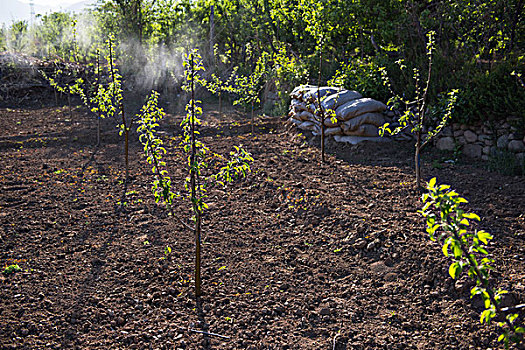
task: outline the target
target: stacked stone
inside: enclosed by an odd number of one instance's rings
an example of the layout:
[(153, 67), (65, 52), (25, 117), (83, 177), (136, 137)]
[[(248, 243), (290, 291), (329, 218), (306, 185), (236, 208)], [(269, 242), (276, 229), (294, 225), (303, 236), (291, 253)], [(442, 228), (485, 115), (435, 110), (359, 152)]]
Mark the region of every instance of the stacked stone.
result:
[[(370, 98), (364, 98), (359, 92), (329, 87), (320, 87), (309, 85), (303, 85), (294, 89), (291, 94), (292, 99), (289, 114), (291, 122), (297, 125), (299, 129), (309, 130), (316, 135), (321, 134), (321, 125), (317, 111), (318, 91), (322, 101), (321, 105), (325, 116), (324, 124), (325, 128), (325, 135), (334, 137), (335, 141), (356, 144), (363, 141), (374, 141), (379, 142), (389, 140), (379, 136), (379, 129), (387, 120), (384, 113), (387, 108), (385, 104)], [(329, 116), (335, 113), (335, 119)]]
[(506, 151), (515, 154), (517, 159), (522, 161), (525, 157), (525, 134), (524, 130), (520, 130), (512, 125), (520, 124), (515, 120), (510, 119), (500, 124), (492, 127), (487, 123), (475, 126), (470, 126), (462, 124), (456, 123), (444, 128), (442, 132), (438, 135), (436, 142), (436, 147), (441, 150), (453, 150), (457, 147), (461, 147), (462, 154), (472, 158), (480, 158), (483, 160), (488, 160), (490, 155), (494, 154), (498, 151)]

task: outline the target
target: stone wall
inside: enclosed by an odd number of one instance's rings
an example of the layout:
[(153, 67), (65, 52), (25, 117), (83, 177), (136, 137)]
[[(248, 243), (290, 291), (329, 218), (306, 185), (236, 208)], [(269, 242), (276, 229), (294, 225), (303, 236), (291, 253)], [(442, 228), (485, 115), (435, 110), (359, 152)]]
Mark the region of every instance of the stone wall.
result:
[(510, 117), (507, 121), (498, 123), (492, 123), (486, 122), (482, 124), (474, 125), (467, 125), (456, 123), (446, 127), (442, 131), (437, 137), (435, 141), (435, 146), (439, 149), (453, 151), (457, 146), (464, 155), (473, 158), (488, 160), (490, 155), (497, 153), (497, 151), (504, 151), (515, 154), (517, 159), (521, 161), (525, 158), (525, 134), (524, 130), (519, 130), (517, 126), (519, 121)]

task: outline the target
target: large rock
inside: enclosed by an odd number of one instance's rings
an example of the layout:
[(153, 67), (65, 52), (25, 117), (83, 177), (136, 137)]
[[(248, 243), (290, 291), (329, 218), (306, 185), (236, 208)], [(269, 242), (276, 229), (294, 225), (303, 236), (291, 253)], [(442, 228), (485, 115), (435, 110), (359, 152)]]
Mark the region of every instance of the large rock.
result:
[(338, 107), (350, 101), (362, 98), (362, 95), (356, 91), (344, 90), (337, 93), (331, 95), (327, 97), (323, 100), (321, 104), (323, 108), (335, 110)]
[(477, 141), (478, 137), (475, 133), (470, 130), (466, 130), (464, 133), (465, 140), (469, 143), (473, 143)]
[(482, 154), (482, 146), (475, 144), (465, 144), (462, 150), (463, 154), (469, 157), (474, 158), (481, 158)]
[(524, 142), (523, 142), (520, 140), (513, 140), (508, 143), (508, 150), (513, 152), (517, 153), (525, 151), (525, 147)]
[(442, 130), (440, 135), (444, 137), (453, 136), (453, 131), (451, 126), (445, 126)]
[(436, 148), (443, 151), (453, 151), (455, 148), (455, 141), (453, 137), (445, 137), (438, 139), (438, 140), (436, 144)]
[(509, 142), (508, 137), (508, 135), (501, 135), (497, 140), (497, 147), (499, 148), (503, 148), (503, 149), (507, 148)]
[(488, 135), (484, 134), (482, 134), (478, 136), (478, 140), (483, 142), (487, 141), (491, 141), (492, 138)]
[(457, 130), (453, 132), (454, 139), (455, 138), (462, 136), (463, 136), (464, 133), (463, 130)]
[(342, 105), (336, 109), (336, 114), (340, 120), (346, 121), (359, 115), (372, 112), (382, 112), (386, 110), (387, 106), (381, 102), (370, 98), (362, 98), (345, 103), (347, 104)]

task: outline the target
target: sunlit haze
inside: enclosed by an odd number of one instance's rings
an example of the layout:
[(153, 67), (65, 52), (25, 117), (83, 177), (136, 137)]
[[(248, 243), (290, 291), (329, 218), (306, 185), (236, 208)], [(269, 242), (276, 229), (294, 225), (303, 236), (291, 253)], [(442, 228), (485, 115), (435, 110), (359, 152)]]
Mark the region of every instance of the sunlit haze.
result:
[[(48, 6), (52, 7), (61, 6), (68, 6), (76, 2), (79, 2), (79, 0), (33, 0), (33, 3), (36, 5)], [(19, 0), (22, 2), (26, 3), (30, 3), (30, 0)]]

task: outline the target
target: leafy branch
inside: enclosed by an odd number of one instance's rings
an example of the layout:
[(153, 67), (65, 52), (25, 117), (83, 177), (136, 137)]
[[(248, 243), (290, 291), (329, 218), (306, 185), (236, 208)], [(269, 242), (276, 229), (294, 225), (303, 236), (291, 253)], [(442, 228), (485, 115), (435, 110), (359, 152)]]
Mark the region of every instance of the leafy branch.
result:
[[(502, 296), (508, 292), (500, 289), (494, 290), (489, 283), (489, 273), (495, 260), (487, 258), (488, 254), (486, 247), (492, 238), (491, 234), (481, 230), (469, 230), (471, 221), (480, 221), (480, 217), (473, 213), (467, 213), (459, 206), (467, 201), (456, 192), (450, 189), (450, 185), (437, 185), (434, 177), (427, 185), (428, 192), (423, 195), (424, 206), (419, 212), (426, 220), (427, 230), (432, 241), (438, 241), (443, 243), (442, 251), (446, 257), (450, 257), (453, 261), (449, 268), (449, 274), (453, 279), (457, 279), (463, 271), (467, 271), (469, 277), (475, 281), (476, 285), (471, 291), (471, 298), (479, 294), (484, 302), (485, 309), (481, 314), (479, 322), (489, 324), (497, 315), (505, 315), (505, 320), (497, 323), (499, 327), (503, 328), (503, 332), (497, 340), (503, 342), (508, 350), (511, 342), (520, 343), (523, 339), (525, 328), (514, 323), (519, 315), (507, 312), (500, 307)], [(434, 208), (439, 214), (434, 213)]]
[[(393, 97), (389, 99), (388, 104), (392, 109), (397, 110), (402, 107), (403, 112), (398, 119), (399, 125), (391, 130), (389, 122), (380, 127), (379, 132), (381, 136), (388, 135), (396, 135), (407, 129), (416, 136), (415, 153), (415, 161), (416, 185), (418, 189), (421, 187), (421, 162), (420, 155), (424, 147), (444, 128), (451, 116), (456, 102), (458, 90), (455, 89), (447, 93), (447, 105), (440, 121), (434, 130), (423, 136), (423, 127), (427, 122), (426, 114), (428, 95), (432, 73), (432, 67), (434, 48), (434, 37), (435, 33), (431, 31), (427, 35), (428, 40), (426, 49), (428, 60), (427, 76), (425, 81), (421, 82), (421, 74), (418, 68), (413, 68), (413, 78), (415, 86), (415, 99), (410, 99), (396, 93), (393, 89), (388, 73), (384, 67), (380, 68), (380, 71), (383, 83), (389, 90)], [(403, 72), (407, 68), (402, 60), (395, 61)]]
[(211, 79), (207, 81), (204, 81), (205, 85), (204, 87), (213, 94), (218, 96), (219, 100), (219, 115), (223, 114), (222, 113), (222, 99), (223, 93), (228, 92), (232, 92), (233, 88), (232, 87), (237, 74), (238, 67), (234, 67), (229, 77), (224, 81), (218, 76), (214, 72), (211, 76)]
[(253, 73), (247, 76), (238, 76), (235, 80), (235, 86), (229, 91), (233, 92), (239, 96), (233, 103), (235, 105), (241, 105), (245, 107), (251, 106), (251, 114), (252, 134), (254, 131), (254, 106), (261, 102), (259, 96), (264, 84), (267, 73), (267, 67), (270, 57), (269, 53), (263, 52), (257, 61)]
[[(209, 207), (205, 201), (208, 186), (218, 183), (223, 185), (238, 178), (245, 177), (250, 170), (250, 164), (253, 160), (250, 154), (241, 147), (236, 146), (234, 151), (230, 151), (230, 159), (214, 174), (206, 175), (205, 171), (208, 167), (210, 158), (226, 159), (211, 152), (198, 138), (199, 133), (197, 128), (201, 123), (199, 117), (202, 113), (200, 102), (195, 99), (195, 88), (197, 83), (205, 86), (206, 82), (199, 73), (204, 70), (201, 57), (195, 49), (185, 56), (184, 64), (185, 90), (189, 92), (191, 97), (186, 107), (186, 115), (181, 124), (183, 131), (181, 145), (187, 158), (187, 169), (188, 175), (185, 180), (183, 194), (174, 192), (172, 181), (168, 174), (163, 156), (166, 152), (161, 139), (156, 136), (156, 129), (165, 114), (163, 110), (158, 107), (158, 93), (154, 91), (137, 116), (139, 120), (138, 132), (140, 141), (144, 147), (144, 151), (147, 161), (151, 165), (154, 178), (152, 189), (156, 202), (163, 201), (170, 212), (183, 226), (193, 232), (195, 237), (195, 297), (200, 297), (202, 293), (201, 284), (201, 240), (202, 212)], [(193, 226), (188, 225), (178, 216), (174, 212), (174, 200), (180, 197), (185, 198), (191, 207)]]
[(325, 131), (327, 123), (336, 124), (338, 120), (334, 109), (330, 108), (325, 108), (323, 105), (323, 101), (328, 95), (321, 96), (322, 93), (318, 85), (315, 92), (311, 91), (300, 90), (295, 98), (304, 104), (307, 111), (312, 115), (314, 119), (319, 125), (321, 132), (321, 159), (324, 164), (325, 161)]
[(172, 181), (166, 168), (166, 164), (162, 156), (167, 153), (164, 147), (162, 139), (156, 136), (157, 128), (161, 119), (165, 116), (165, 112), (158, 105), (159, 93), (153, 90), (146, 103), (137, 115), (139, 124), (137, 131), (139, 134), (139, 140), (143, 146), (147, 162), (152, 166), (151, 170), (154, 176), (152, 186), (152, 190), (156, 203), (164, 202), (169, 212), (181, 225), (190, 230), (194, 230), (194, 228), (186, 223), (178, 216), (174, 212), (174, 200), (180, 196), (172, 191)]

